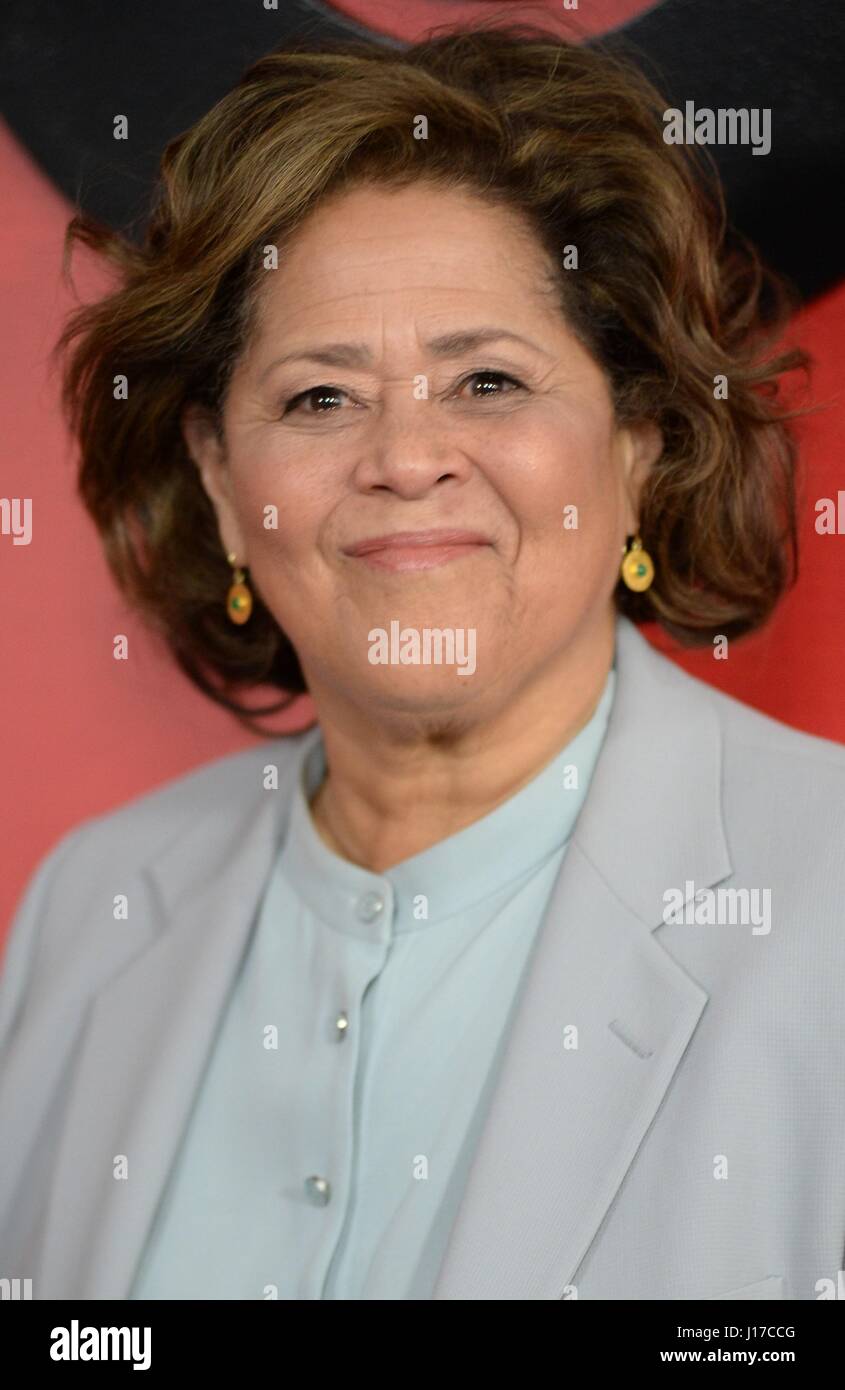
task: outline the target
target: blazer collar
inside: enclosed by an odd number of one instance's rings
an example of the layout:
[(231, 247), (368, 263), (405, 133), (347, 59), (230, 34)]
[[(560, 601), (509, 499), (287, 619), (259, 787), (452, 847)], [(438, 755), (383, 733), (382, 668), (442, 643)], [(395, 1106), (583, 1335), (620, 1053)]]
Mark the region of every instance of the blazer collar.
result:
[(651, 646), (633, 623), (620, 616), (617, 621), (616, 659), (618, 688), (602, 751), (574, 837), (584, 855), (634, 915), (653, 928), (663, 923), (665, 889), (694, 881), (696, 889), (716, 883), (732, 871), (721, 811), (722, 755), (721, 727), (709, 687), (692, 678)]
[[(664, 1096), (706, 1004), (707, 994), (658, 943), (651, 931), (662, 921), (664, 890), (694, 881), (696, 889), (714, 884), (732, 872), (719, 807), (720, 725), (705, 690), (653, 650), (632, 623), (618, 619), (616, 696), (593, 780), (538, 935), (504, 1051), (502, 1066), (434, 1293), (434, 1298), (560, 1298), (570, 1284)], [(279, 740), (238, 763), (244, 790), (197, 819), (195, 827), (141, 869), (128, 893), (141, 942), (130, 963), (95, 997), (83, 1032), (34, 1273), (39, 1298), (126, 1298), (163, 1191), (285, 827), (297, 741)], [(263, 791), (262, 767), (269, 762), (280, 766), (279, 791)], [(128, 1177), (112, 1176), (117, 1155), (126, 1155)], [(578, 1049), (564, 1048), (565, 1029), (577, 1027)]]

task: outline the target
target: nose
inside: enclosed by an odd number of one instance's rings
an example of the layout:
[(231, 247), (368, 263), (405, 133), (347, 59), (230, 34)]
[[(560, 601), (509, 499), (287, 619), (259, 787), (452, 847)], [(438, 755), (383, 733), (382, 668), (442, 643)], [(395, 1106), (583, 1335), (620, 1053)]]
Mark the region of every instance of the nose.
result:
[(409, 500), (422, 498), (436, 485), (464, 480), (472, 466), (464, 450), (460, 448), (449, 423), (440, 416), (438, 404), (429, 398), (416, 399), (412, 382), (396, 383), (385, 392), (378, 409), (373, 412), (373, 418), (354, 472), (354, 482), (361, 491), (387, 491)]

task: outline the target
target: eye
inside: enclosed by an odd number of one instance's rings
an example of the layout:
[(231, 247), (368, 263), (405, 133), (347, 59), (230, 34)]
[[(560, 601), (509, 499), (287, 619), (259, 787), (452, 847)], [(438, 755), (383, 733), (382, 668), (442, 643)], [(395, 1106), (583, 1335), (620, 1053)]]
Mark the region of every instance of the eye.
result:
[[(321, 384), (299, 393), (285, 403), (282, 413), (283, 417), (297, 411), (311, 415), (336, 413), (349, 398), (343, 390), (328, 384)], [(493, 369), (482, 369), (469, 374), (459, 383), (458, 392), (471, 383), (474, 389), (470, 393), (473, 400), (485, 400), (511, 394), (513, 390), (524, 390), (523, 384), (509, 374)]]
[(525, 389), (520, 381), (506, 373), (491, 369), (483, 369), (472, 373), (463, 379), (459, 386), (459, 390), (470, 383), (481, 388), (470, 392), (471, 399), (478, 400), (484, 400), (512, 394), (512, 390), (502, 390), (502, 384), (506, 383), (511, 387), (520, 390)]
[(313, 408), (303, 411), (307, 414), (333, 413), (338, 404), (325, 406), (326, 402), (338, 402), (346, 397), (346, 393), (340, 389), (326, 384), (322, 384), (298, 393), (287, 402), (282, 413), (285, 416), (303, 407), (306, 402)]

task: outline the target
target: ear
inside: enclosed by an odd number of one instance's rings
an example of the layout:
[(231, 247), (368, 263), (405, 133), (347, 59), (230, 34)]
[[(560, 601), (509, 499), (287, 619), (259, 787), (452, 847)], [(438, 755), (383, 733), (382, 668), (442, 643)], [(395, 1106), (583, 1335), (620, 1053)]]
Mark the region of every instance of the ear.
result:
[(180, 422), (182, 434), (188, 451), (199, 472), (203, 486), (215, 509), (222, 544), (227, 554), (234, 552), (240, 565), (248, 564), (245, 545), (233, 501), (231, 476), (226, 455), (225, 441), (212, 414), (207, 408), (190, 402), (183, 409)]
[(626, 508), (626, 534), (635, 534), (639, 526), (641, 492), (646, 479), (652, 467), (663, 452), (664, 444), (662, 432), (653, 421), (644, 420), (629, 423), (620, 429), (622, 452), (622, 466)]

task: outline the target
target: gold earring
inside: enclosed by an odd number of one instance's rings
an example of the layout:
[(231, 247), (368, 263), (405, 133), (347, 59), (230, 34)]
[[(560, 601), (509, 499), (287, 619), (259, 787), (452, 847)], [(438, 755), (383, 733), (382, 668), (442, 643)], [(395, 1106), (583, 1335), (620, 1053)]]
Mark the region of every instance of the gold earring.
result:
[(633, 591), (640, 592), (647, 590), (654, 579), (654, 567), (651, 557), (643, 547), (641, 538), (637, 535), (631, 539), (630, 545), (623, 546), (623, 557), (620, 568), (620, 575), (626, 586)]
[[(246, 623), (252, 612), (253, 600), (251, 591), (245, 582), (244, 570), (239, 567), (235, 567), (231, 585), (227, 593), (226, 606), (227, 614), (232, 622), (239, 625)], [(236, 558), (235, 552), (231, 552), (226, 557), (231, 566), (235, 566)]]

